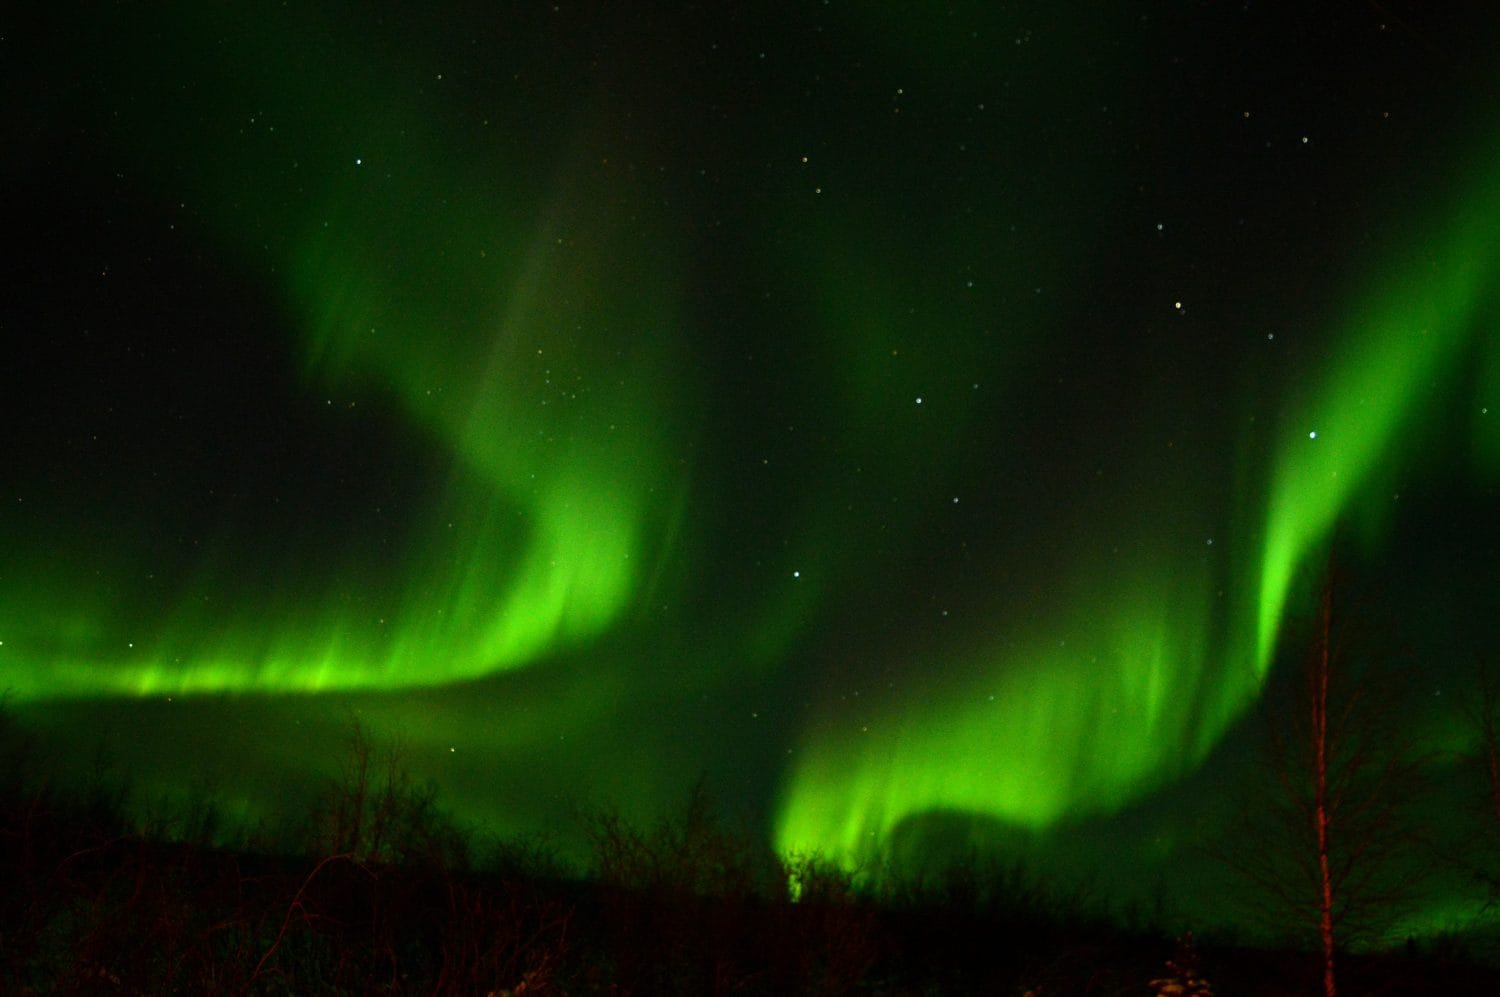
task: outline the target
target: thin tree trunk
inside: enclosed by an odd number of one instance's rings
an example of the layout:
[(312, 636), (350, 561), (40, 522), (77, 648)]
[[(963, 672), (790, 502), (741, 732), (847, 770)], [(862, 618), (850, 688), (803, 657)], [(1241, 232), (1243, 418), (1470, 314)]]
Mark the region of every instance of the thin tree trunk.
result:
[(1319, 927), (1324, 959), (1324, 997), (1336, 997), (1334, 911), (1335, 892), (1331, 871), (1329, 838), (1330, 814), (1328, 783), (1328, 740), (1331, 625), (1331, 587), (1325, 587), (1322, 597), (1319, 644), (1313, 664), (1311, 707), (1311, 727), (1315, 757), (1315, 781), (1314, 815), (1320, 879)]

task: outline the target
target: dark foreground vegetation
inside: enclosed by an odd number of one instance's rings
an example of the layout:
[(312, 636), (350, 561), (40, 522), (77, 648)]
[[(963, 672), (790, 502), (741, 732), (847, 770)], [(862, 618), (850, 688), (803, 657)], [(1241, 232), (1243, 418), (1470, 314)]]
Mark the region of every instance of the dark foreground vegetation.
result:
[[(594, 856), (586, 875), (568, 872), (546, 848), (497, 843), (463, 832), (443, 813), (430, 789), (411, 783), (398, 760), (355, 732), (348, 762), (293, 830), (278, 829), (276, 842), (247, 831), (232, 848), (209, 793), (174, 808), (131, 806), (124, 791), (103, 777), (73, 792), (29, 778), (25, 746), (11, 728), (0, 778), (0, 993), (174, 994), (910, 994), (1291, 994), (1316, 992), (1320, 961), (1314, 956), (1169, 939), (1146, 926), (1124, 927), (1078, 897), (1057, 897), (1016, 869), (988, 869), (974, 862), (928, 878), (887, 877), (868, 887), (815, 860), (779, 861), (717, 817), (706, 793), (696, 792), (680, 817), (646, 831), (607, 811), (585, 818)], [(1432, 951), (1350, 958), (1344, 965), (1345, 993), (1432, 994), (1500, 993), (1500, 973)]]

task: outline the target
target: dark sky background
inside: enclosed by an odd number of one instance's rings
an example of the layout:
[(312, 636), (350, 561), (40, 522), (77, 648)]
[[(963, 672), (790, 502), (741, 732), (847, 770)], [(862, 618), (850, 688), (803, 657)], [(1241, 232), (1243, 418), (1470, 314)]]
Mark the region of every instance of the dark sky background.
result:
[[(0, 303), (0, 685), (62, 771), (84, 771), (101, 740), (146, 797), (209, 784), (247, 820), (293, 811), (312, 780), (333, 770), (352, 716), (406, 743), (410, 762), (464, 818), (573, 845), (577, 807), (610, 802), (641, 821), (675, 811), (699, 774), (779, 852), (817, 851), (848, 865), (980, 846), (1129, 901), (1164, 886), (1196, 917), (1218, 917), (1198, 843), (1230, 833), (1265, 691), (1299, 663), (1330, 554), (1405, 691), (1403, 734), (1441, 755), (1442, 824), (1457, 842), (1483, 788), (1460, 763), (1477, 666), (1500, 648), (1500, 292), (1499, 18), (1480, 4), (1010, 4), (584, 5), (518, 4), (59, 7), (0, 25), (0, 217), (10, 248)], [(1459, 924), (1483, 900), (1455, 888), (1429, 898), (1421, 924)]]

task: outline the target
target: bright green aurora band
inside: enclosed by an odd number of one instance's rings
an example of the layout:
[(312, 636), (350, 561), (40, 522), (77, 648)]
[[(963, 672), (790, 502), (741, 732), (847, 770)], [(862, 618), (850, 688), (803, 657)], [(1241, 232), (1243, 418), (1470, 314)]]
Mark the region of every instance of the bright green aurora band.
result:
[[(435, 172), (423, 160), (449, 162), (424, 115), (356, 113), (369, 136), (339, 161), (296, 162), (267, 122), (262, 161), (208, 149), (213, 185), (195, 195), (219, 207), (227, 234), (259, 238), (273, 221), (282, 257), (269, 265), (284, 276), (290, 306), (300, 317), (308, 392), (389, 396), (452, 457), (449, 477), (397, 556), (406, 579), (394, 597), (350, 603), (347, 592), (369, 587), (368, 575), (332, 579), (325, 595), (235, 609), (230, 599), (188, 599), (172, 619), (120, 660), (113, 632), (108, 652), (85, 641), (38, 654), (25, 639), (65, 632), (57, 607), (27, 606), (29, 620), (10, 641), (6, 681), (21, 696), (394, 689), (459, 681), (524, 664), (545, 651), (601, 634), (653, 585), (681, 492), (666, 455), (675, 416), (667, 345), (675, 330), (673, 278), (648, 221), (587, 147), (575, 154), (585, 166), (562, 178), (540, 212), (517, 206), (545, 200), (530, 194), (474, 196), (465, 171)], [(354, 130), (346, 105), (307, 98), (337, 91), (360, 71), (285, 44), (295, 32), (243, 51), (244, 65), (186, 68), (187, 75), (214, 80), (217, 72), (242, 72), (271, 90), (254, 96), (293, 118), (292, 126), (327, 136)], [(306, 196), (268, 219), (286, 173), (307, 174)], [(197, 591), (223, 592), (225, 565), (211, 565)], [(166, 131), (194, 109), (157, 105)], [(370, 93), (367, 101), (387, 112), (401, 103), (389, 94)], [(290, 79), (297, 91), (276, 93)]]
[[(1478, 310), (1493, 303), (1500, 252), (1500, 171), (1473, 185), (1460, 215), (1419, 259), (1400, 258), (1380, 272), (1393, 276), (1367, 291), (1348, 313), (1335, 355), (1306, 396), (1293, 401), (1277, 428), (1267, 486), (1249, 515), (1261, 522), (1257, 549), (1234, 551), (1233, 593), (1214, 601), (1215, 577), (1200, 558), (1159, 559), (1114, 572), (1108, 590), (1058, 600), (1068, 610), (1039, 620), (1005, 621), (1002, 639), (972, 651), (958, 681), (938, 696), (905, 690), (855, 738), (813, 732), (805, 741), (782, 804), (777, 844), (785, 852), (820, 852), (854, 865), (878, 855), (905, 818), (935, 811), (977, 812), (1040, 831), (1063, 818), (1116, 810), (1169, 777), (1194, 767), (1255, 698), (1273, 654), (1295, 574), (1319, 555), (1340, 520), (1386, 516), (1388, 475), (1416, 466), (1411, 452), (1437, 402), (1448, 402), (1466, 361), (1493, 366), (1497, 350)], [(1494, 423), (1475, 402), (1480, 461), (1492, 460)]]
[[(443, 85), (426, 70), (391, 83), (305, 26), (284, 23), (173, 67), (277, 124), (245, 141), (235, 129), (204, 127), (194, 190), (226, 255), (276, 281), (294, 325), (306, 392), (336, 412), (383, 406), (397, 412), (443, 456), (424, 507), (379, 559), (303, 565), (292, 551), (247, 566), (242, 538), (210, 551), (174, 607), (133, 617), (69, 583), (66, 567), (35, 556), (27, 590), (9, 573), (0, 618), (0, 681), (21, 703), (86, 698), (243, 694), (406, 693), (531, 669), (644, 629), (650, 646), (657, 605), (717, 586), (718, 570), (693, 551), (708, 505), (730, 502), (691, 462), (714, 386), (695, 382), (695, 332), (683, 285), (692, 260), (686, 220), (648, 171), (620, 163), (607, 96), (568, 121), (563, 139), (504, 133), (527, 123), (496, 119), (485, 141), (449, 140)], [(1416, 472), (1440, 402), (1471, 389), (1473, 473), (1500, 480), (1500, 355), (1484, 322), (1500, 272), (1500, 166), (1472, 177), (1458, 199), (1364, 257), (1326, 354), (1308, 358), (1301, 386), (1237, 441), (1233, 528), (1206, 543), (1172, 511), (1204, 501), (1217, 483), (1169, 475), (1119, 495), (1080, 497), (1077, 519), (1044, 524), (1059, 535), (1053, 557), (1031, 568), (1038, 601), (998, 584), (937, 640), (907, 648), (885, 689), (868, 691), (858, 723), (806, 721), (793, 731), (775, 802), (774, 844), (781, 853), (818, 852), (851, 866), (877, 856), (910, 818), (941, 811), (977, 815), (1029, 830), (1119, 809), (1194, 769), (1258, 696), (1303, 573), (1316, 567), (1336, 528), (1358, 522), (1377, 545), (1395, 483)], [(1004, 347), (976, 337), (907, 381), (886, 376), (901, 301), (926, 296), (927, 314), (911, 321), (952, 329), (989, 320), (945, 303), (919, 266), (885, 256), (863, 219), (880, 201), (851, 195), (789, 256), (810, 289), (804, 313), (782, 316), (792, 335), (808, 337), (833, 414), (816, 419), (870, 482), (899, 480), (905, 462), (945, 429), (900, 429), (917, 404), (970, 424), (988, 416), (979, 399), (1027, 348), (1020, 332)], [(788, 501), (794, 528), (773, 563), (778, 583), (717, 612), (718, 633), (697, 642), (660, 632), (661, 652), (700, 689), (740, 664), (763, 675), (791, 666), (823, 607), (858, 597), (862, 578), (894, 569), (862, 532), (805, 495)], [(202, 108), (162, 87), (127, 144), (143, 170), (167, 171), (156, 145)], [(601, 673), (589, 707), (562, 706), (505, 734), (524, 751), (559, 727), (587, 723), (631, 677)], [(992, 303), (1001, 324), (1040, 332), (1065, 316)], [(316, 155), (292, 146), (293, 134), (322, 135)], [(926, 389), (951, 365), (964, 383)], [(1081, 528), (1090, 543), (1062, 544)], [(795, 216), (802, 201), (770, 209)]]

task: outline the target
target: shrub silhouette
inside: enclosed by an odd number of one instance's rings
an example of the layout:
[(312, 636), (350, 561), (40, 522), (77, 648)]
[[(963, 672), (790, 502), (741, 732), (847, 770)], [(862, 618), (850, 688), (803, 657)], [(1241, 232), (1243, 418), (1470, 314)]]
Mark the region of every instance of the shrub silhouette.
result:
[[(727, 822), (702, 783), (677, 816), (642, 830), (611, 810), (584, 818), (594, 860), (587, 877), (570, 872), (544, 843), (532, 840), (484, 844), (447, 815), (433, 788), (410, 779), (397, 745), (380, 744), (356, 726), (337, 778), (324, 786), (295, 838), (302, 850), (228, 847), (252, 839), (244, 829), (226, 827), (210, 783), (133, 811), (123, 777), (105, 755), (73, 795), (37, 773), (37, 753), (0, 709), (0, 989), (0, 993), (391, 994), (588, 994), (1109, 993), (1162, 992), (1209, 977), (1227, 992), (1240, 992), (1284, 957), (1200, 945), (1195, 971), (1180, 954), (1164, 976), (1160, 969), (1171, 940), (1123, 932), (1080, 895), (1062, 896), (1018, 867), (960, 857), (943, 869), (899, 876), (878, 867), (851, 872), (813, 856), (776, 859), (755, 834)], [(1349, 962), (1351, 983), (1401, 977), (1455, 992), (1500, 992), (1498, 974), (1458, 963), (1449, 953), (1445, 961)]]

